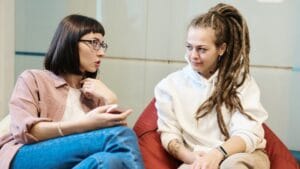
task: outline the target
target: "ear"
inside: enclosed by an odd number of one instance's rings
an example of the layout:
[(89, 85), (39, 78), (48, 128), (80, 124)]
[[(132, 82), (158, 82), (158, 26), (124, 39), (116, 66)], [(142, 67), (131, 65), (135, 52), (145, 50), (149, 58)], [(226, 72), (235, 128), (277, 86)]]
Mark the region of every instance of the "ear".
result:
[(225, 42), (221, 45), (220, 46), (218, 49), (218, 53), (220, 57), (221, 56), (225, 53), (227, 46), (227, 44)]

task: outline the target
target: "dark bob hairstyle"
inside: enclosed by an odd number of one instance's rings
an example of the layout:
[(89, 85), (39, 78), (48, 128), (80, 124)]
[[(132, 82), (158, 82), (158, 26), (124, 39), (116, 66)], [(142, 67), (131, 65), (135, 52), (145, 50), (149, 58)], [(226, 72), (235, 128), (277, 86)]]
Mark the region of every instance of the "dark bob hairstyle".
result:
[(74, 14), (75, 15), (70, 15), (64, 18), (59, 24), (52, 40), (48, 51), (46, 55), (44, 63), (45, 69), (51, 71), (57, 75), (66, 74), (70, 74), (83, 75), (84, 77), (88, 77), (95, 78), (98, 72), (80, 72), (80, 63), (79, 54), (78, 43), (82, 36), (89, 33), (99, 33), (105, 36), (105, 31), (102, 25), (96, 20), (92, 18), (80, 15)]

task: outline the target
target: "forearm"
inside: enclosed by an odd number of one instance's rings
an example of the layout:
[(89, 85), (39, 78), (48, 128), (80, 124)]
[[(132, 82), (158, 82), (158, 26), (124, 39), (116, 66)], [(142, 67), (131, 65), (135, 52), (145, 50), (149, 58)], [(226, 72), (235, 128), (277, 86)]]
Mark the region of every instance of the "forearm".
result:
[(182, 161), (183, 162), (187, 164), (190, 164), (194, 162), (195, 158), (195, 157), (194, 153), (189, 150), (185, 147), (183, 143), (176, 139), (175, 139), (171, 141), (170, 142), (168, 145), (168, 151), (171, 155), (177, 159)]
[(116, 104), (118, 100), (116, 94), (104, 84), (101, 80), (89, 78), (87, 78), (80, 82), (83, 83), (82, 90), (85, 95), (89, 98), (90, 94), (91, 95), (99, 99), (104, 102), (105, 105), (112, 104)]
[(111, 90), (107, 87), (106, 86), (101, 89), (103, 90), (99, 90), (97, 93), (96, 92), (94, 96), (103, 101), (101, 102), (105, 104), (103, 105), (117, 104), (118, 100), (117, 95)]
[(31, 128), (30, 133), (34, 136), (41, 141), (42, 140), (46, 140), (52, 138), (58, 137), (71, 134), (85, 132), (83, 131), (88, 131), (93, 129), (92, 126), (86, 125), (85, 126), (83, 121), (63, 121), (61, 122), (40, 122), (36, 124)]
[(222, 144), (223, 149), (224, 148), (228, 155), (231, 155), (237, 153), (245, 152), (246, 148), (246, 145), (244, 141), (241, 137), (237, 136), (232, 136), (232, 137), (227, 140), (227, 141)]
[(117, 97), (115, 93), (111, 91), (108, 91), (106, 95), (102, 98), (104, 98), (105, 105), (112, 104), (116, 104), (118, 101)]
[(120, 114), (105, 113), (110, 106), (106, 105), (108, 106), (101, 106), (97, 107), (89, 112), (82, 118), (76, 121), (72, 121), (50, 122), (39, 122), (34, 125), (30, 130), (30, 134), (40, 140), (44, 140), (56, 137), (61, 136), (89, 131), (102, 128), (118, 125), (126, 125), (125, 121), (128, 116), (131, 112), (131, 110), (130, 109), (123, 112), (118, 113)]

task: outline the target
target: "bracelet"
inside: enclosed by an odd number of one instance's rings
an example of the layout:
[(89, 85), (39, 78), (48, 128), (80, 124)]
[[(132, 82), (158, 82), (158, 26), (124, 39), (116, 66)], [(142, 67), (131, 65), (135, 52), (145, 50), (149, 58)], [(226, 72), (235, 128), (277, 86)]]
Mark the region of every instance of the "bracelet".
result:
[(225, 150), (221, 145), (216, 148), (216, 149), (223, 154), (224, 158), (224, 159), (228, 157), (228, 154), (226, 150)]
[(64, 134), (61, 128), (61, 123), (59, 121), (57, 126), (58, 134), (59, 132), (60, 136), (64, 136)]

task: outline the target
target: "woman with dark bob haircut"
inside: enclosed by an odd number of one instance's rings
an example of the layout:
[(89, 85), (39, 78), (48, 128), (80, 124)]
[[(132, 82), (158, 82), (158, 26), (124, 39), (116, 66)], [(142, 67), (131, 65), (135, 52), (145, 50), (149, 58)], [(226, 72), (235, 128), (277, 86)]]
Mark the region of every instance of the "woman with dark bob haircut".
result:
[(130, 128), (126, 127), (126, 120), (132, 110), (121, 110), (117, 108), (117, 97), (101, 80), (96, 79), (97, 71), (107, 48), (104, 38), (105, 32), (103, 26), (96, 20), (85, 16), (77, 15), (71, 15), (64, 18), (58, 26), (45, 58), (45, 70), (26, 70), (19, 76), (12, 94), (9, 106), (9, 112), (11, 119), (9, 132), (5, 134), (1, 133), (0, 142), (0, 169), (29, 169), (36, 168), (67, 169), (71, 168), (82, 169), (104, 168), (129, 169), (139, 169), (144, 168), (142, 161), (135, 134)]

